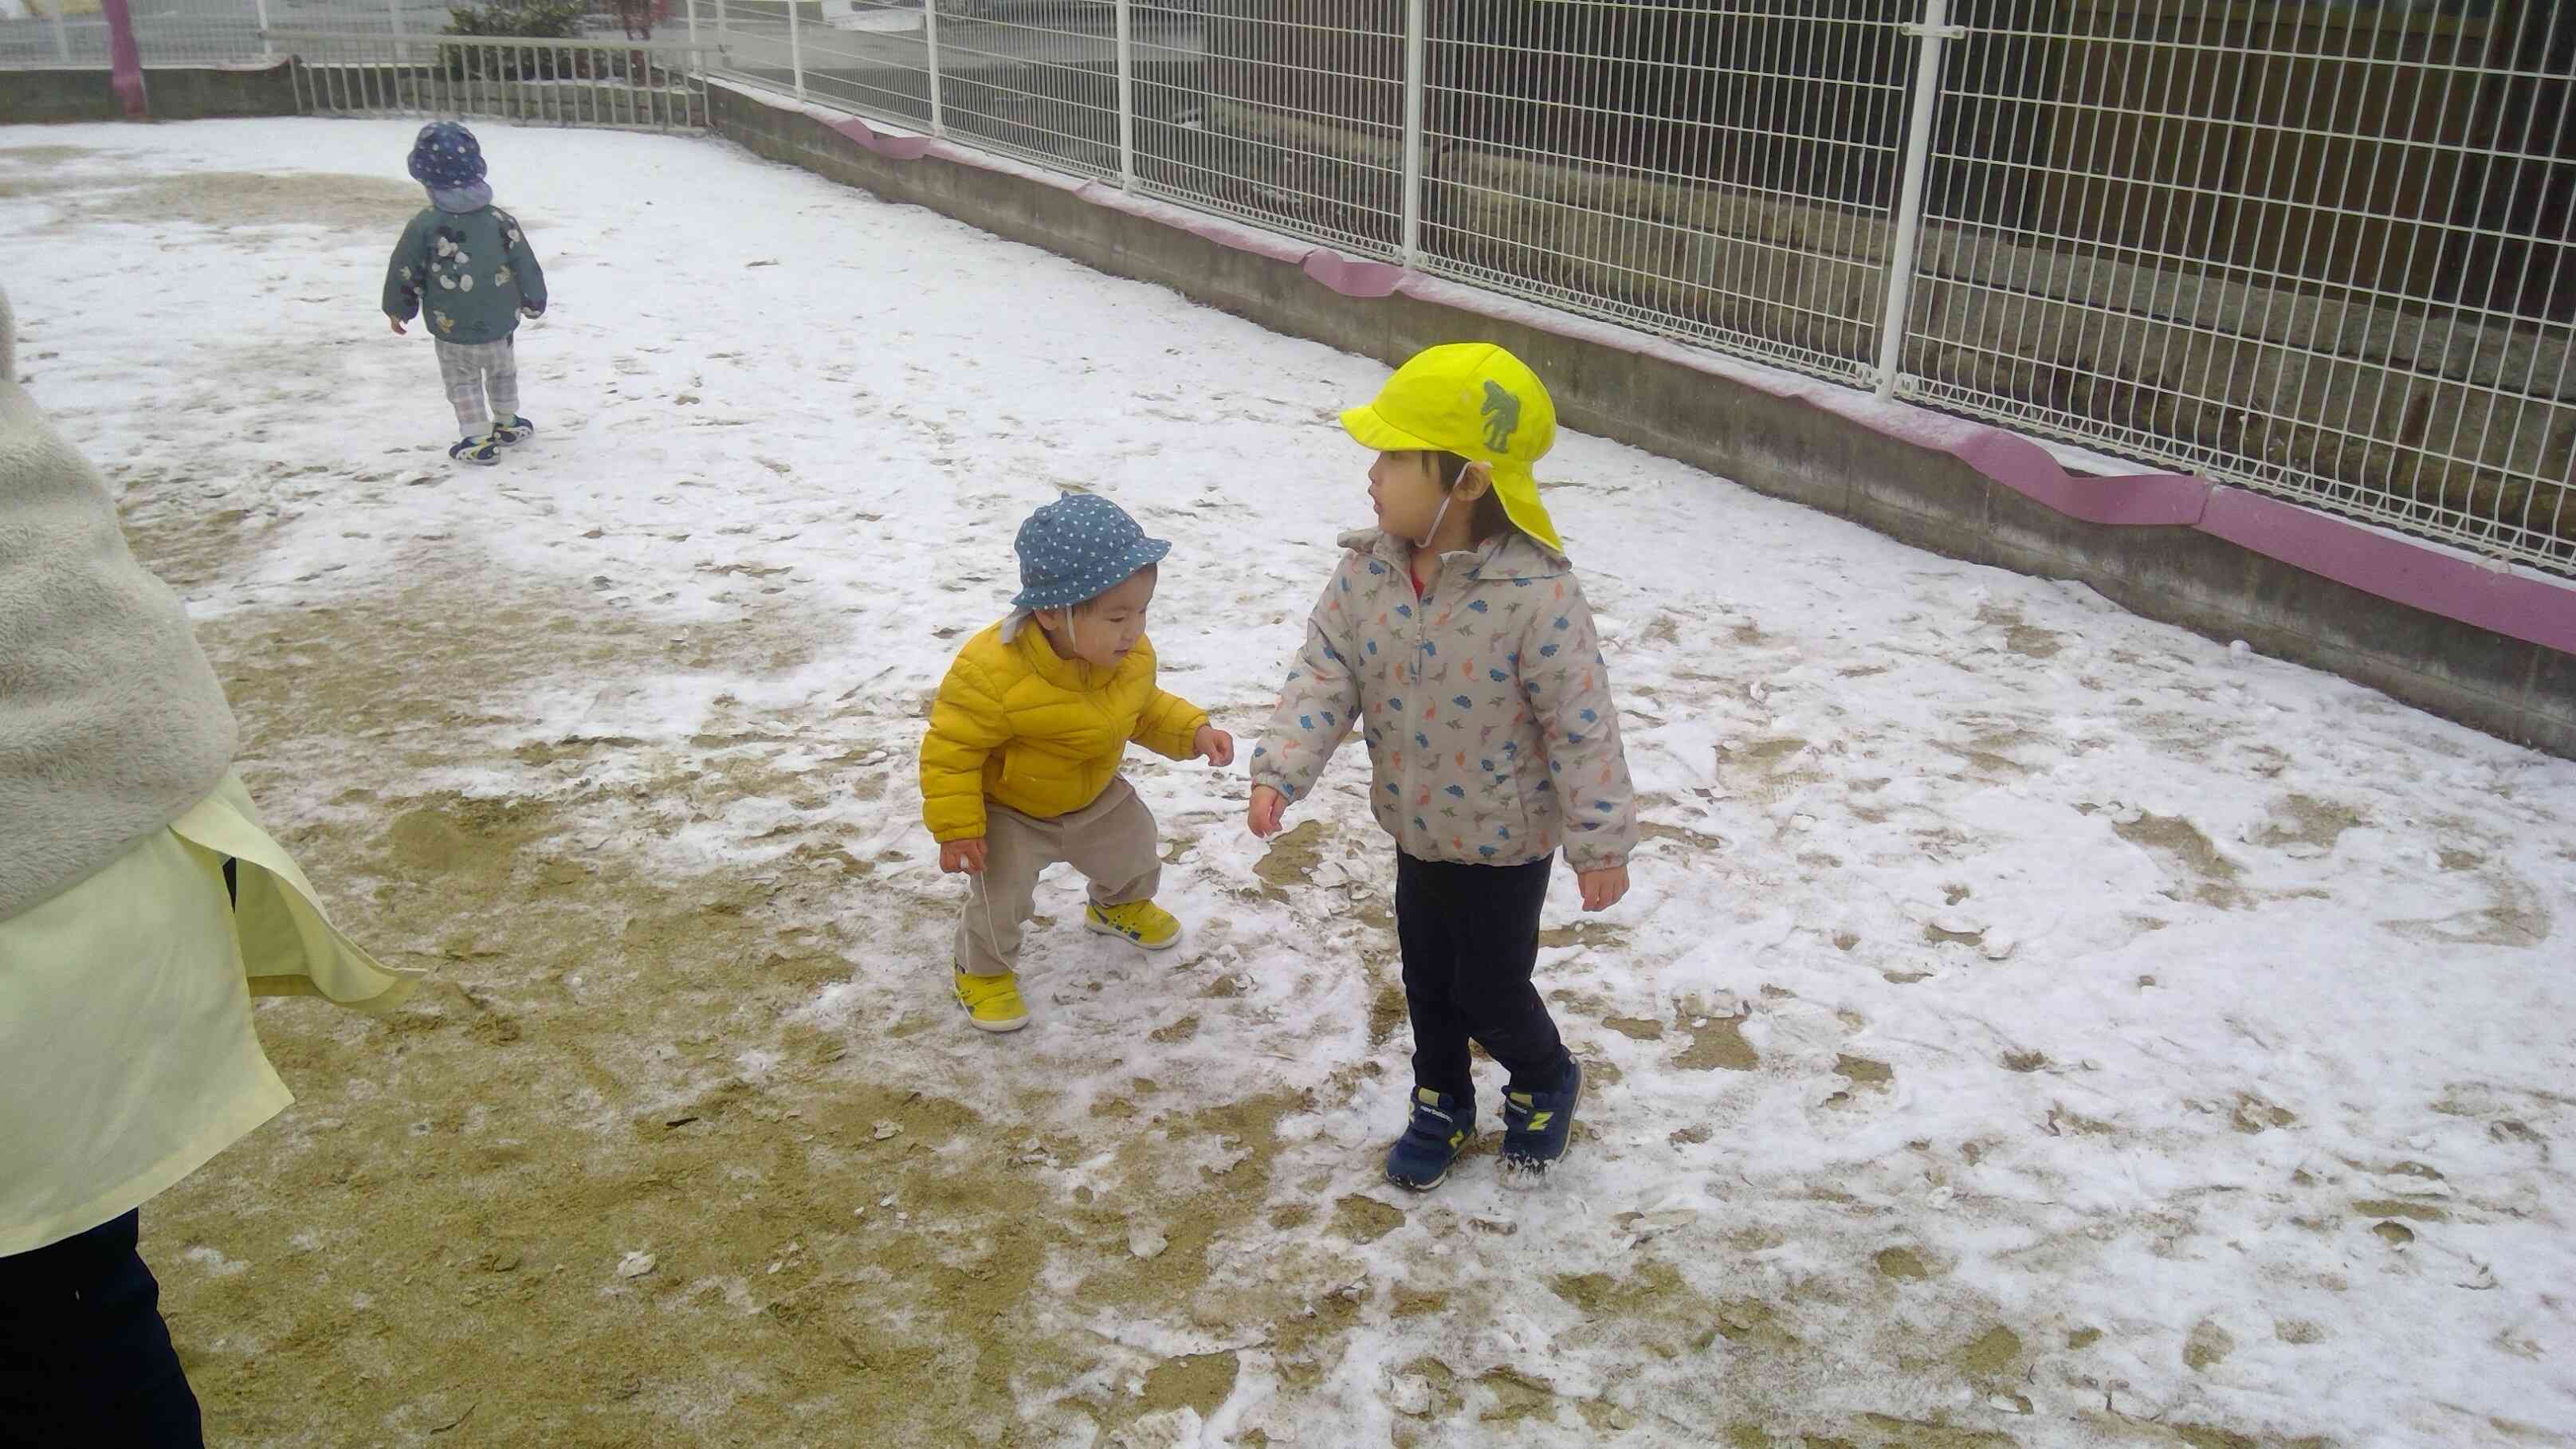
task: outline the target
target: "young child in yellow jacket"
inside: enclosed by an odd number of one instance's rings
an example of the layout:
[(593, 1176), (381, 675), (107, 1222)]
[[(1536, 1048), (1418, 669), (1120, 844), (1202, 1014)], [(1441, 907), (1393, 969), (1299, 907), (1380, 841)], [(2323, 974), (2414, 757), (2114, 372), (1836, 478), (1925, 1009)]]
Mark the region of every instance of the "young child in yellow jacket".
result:
[(1039, 875), (1049, 864), (1071, 863), (1091, 881), (1085, 927), (1155, 952), (1178, 944), (1182, 924), (1152, 902), (1161, 878), (1157, 823), (1119, 771), (1130, 741), (1173, 759), (1202, 758), (1221, 768), (1232, 763), (1234, 742), (1202, 710), (1156, 687), (1156, 658), (1143, 630), (1167, 542), (1146, 537), (1131, 517), (1104, 497), (1073, 493), (1034, 511), (1017, 535), (1022, 587), (1009, 616), (967, 641), (940, 687), (919, 759), (924, 819), (940, 846), (942, 870), (976, 878), (956, 934), (953, 987), (973, 1026), (988, 1032), (1014, 1032), (1028, 1023), (1013, 968)]

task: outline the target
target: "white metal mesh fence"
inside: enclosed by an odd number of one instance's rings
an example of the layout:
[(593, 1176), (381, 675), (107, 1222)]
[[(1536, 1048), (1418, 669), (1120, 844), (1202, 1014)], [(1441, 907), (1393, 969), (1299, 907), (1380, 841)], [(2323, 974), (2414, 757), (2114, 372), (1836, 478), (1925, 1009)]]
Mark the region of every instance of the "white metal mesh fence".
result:
[[(2576, 8), (2537, 0), (1716, 0), (678, 0), (656, 37), (700, 40), (704, 69), (1328, 244), (1659, 333), (2013, 423), (2576, 573), (2576, 509), (2566, 501), (2576, 446), (2576, 242)], [(556, 102), (481, 46), (415, 84), (380, 68), (398, 59), (419, 68), (442, 14), (413, 0), (135, 0), (144, 57), (254, 59), (325, 11), (336, 47), (317, 86), (384, 84), (403, 105), (454, 109), (456, 93)], [(0, 17), (0, 64), (102, 63), (96, 18)]]
[[(130, 9), (138, 46), (146, 65), (187, 65), (229, 63), (259, 58), (263, 51), (255, 0), (135, 0)], [(23, 15), (0, 9), (0, 65), (35, 67), (58, 65), (98, 67), (108, 64), (108, 30), (97, 0), (27, 0)]]
[(682, 41), (572, 40), (439, 36), (397, 40), (281, 31), (275, 36), (281, 51), (295, 56), (298, 100), (308, 113), (489, 117), (525, 123), (664, 130), (698, 127), (704, 120), (702, 92), (695, 78), (698, 49)]
[(106, 64), (107, 45), (105, 25), (93, 11), (74, 17), (68, 13), (68, 0), (23, 0), (17, 4), (0, 6), (0, 68), (23, 69), (78, 65), (97, 66)]
[[(929, 126), (932, 20), (919, 6), (896, 8), (864, 5), (764, 3), (747, 11), (756, 19), (766, 13), (771, 35), (782, 35), (792, 23), (803, 81), (810, 98), (841, 108), (893, 118), (916, 127)], [(772, 43), (771, 61), (784, 59)]]
[[(130, 9), (140, 59), (146, 67), (251, 64), (275, 59), (274, 30), (326, 31), (351, 37), (437, 34), (449, 24), (450, 6), (431, 0), (131, 0)], [(108, 31), (98, 0), (0, 0), (0, 69), (63, 66), (100, 69), (109, 63)]]
[[(814, 14), (820, 7), (796, 5), (792, 0), (712, 0), (696, 8), (700, 25), (714, 31), (711, 36), (702, 33), (701, 38), (713, 43), (716, 73), (802, 94), (799, 10)], [(875, 109), (861, 104), (862, 97), (842, 94), (838, 103), (862, 110)]]
[(1308, 0), (1302, 4), (1178, 3), (1135, 5), (1139, 43), (1135, 68), (1135, 166), (1138, 185), (1156, 194), (1330, 244), (1354, 254), (1392, 259), (1401, 254), (1404, 106), (1402, 5), (1382, 0)]
[(1912, 0), (1677, 0), (1583, 0), (1547, 5), (1495, 5), (1459, 0), (1430, 7), (1420, 263), (1498, 288), (1829, 375), (1858, 378), (1872, 365), (1902, 125), (1903, 21)]
[(2434, 5), (2075, 6), (2038, 0), (1956, 0), (1951, 19), (1963, 27), (1945, 72), (1903, 368), (1911, 395), (2565, 569), (2576, 557), (2576, 511), (2567, 498), (2576, 406), (2569, 367), (2576, 296), (2568, 213), (2576, 185), (2576, 14), (2546, 0)]
[(946, 131), (1010, 154), (1086, 175), (1118, 175), (1120, 123), (1117, 21), (1121, 7), (1108, 0), (989, 0), (982, 4), (941, 7), (939, 43), (943, 118)]

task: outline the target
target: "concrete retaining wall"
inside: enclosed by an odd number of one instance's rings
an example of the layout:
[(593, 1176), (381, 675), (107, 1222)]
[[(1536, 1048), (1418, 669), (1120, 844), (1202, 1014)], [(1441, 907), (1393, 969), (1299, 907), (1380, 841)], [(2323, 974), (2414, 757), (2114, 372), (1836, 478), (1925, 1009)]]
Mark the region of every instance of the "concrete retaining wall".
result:
[[(285, 116), (297, 114), (291, 62), (283, 61), (260, 67), (146, 68), (146, 92), (153, 119), (170, 121), (232, 117)], [(0, 86), (0, 124), (47, 124), (86, 121), (114, 121), (122, 118), (107, 68), (12, 70)]]
[[(337, 111), (341, 100), (367, 112), (392, 101), (422, 112), (450, 112), (458, 100), (470, 102), (464, 115), (504, 117), (528, 123), (694, 128), (704, 124), (703, 108), (695, 92), (671, 87), (641, 87), (619, 79), (534, 83), (477, 79), (471, 87), (436, 81), (428, 65), (372, 62), (305, 67), (307, 75), (324, 78), (309, 88), (325, 111)], [(296, 78), (299, 61), (286, 58), (266, 67), (146, 68), (146, 93), (153, 121), (300, 115)], [(0, 124), (46, 124), (123, 119), (106, 69), (45, 69), (7, 72), (0, 89)]]

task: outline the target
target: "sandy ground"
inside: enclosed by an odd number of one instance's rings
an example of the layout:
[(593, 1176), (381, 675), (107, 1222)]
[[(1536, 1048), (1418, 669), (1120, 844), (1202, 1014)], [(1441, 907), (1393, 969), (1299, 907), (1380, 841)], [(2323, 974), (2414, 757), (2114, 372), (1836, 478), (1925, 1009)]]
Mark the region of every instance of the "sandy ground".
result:
[[(144, 1211), (145, 1245), (217, 1445), (1700, 1444), (1845, 1449), (2019, 1444), (2576, 1443), (2529, 1405), (2571, 1404), (2564, 1201), (2564, 998), (2533, 984), (2568, 893), (2570, 768), (2030, 581), (1933, 558), (1605, 444), (1584, 453), (1615, 484), (1566, 504), (1578, 525), (1724, 531), (1816, 591), (1752, 599), (1643, 559), (1605, 573), (1650, 821), (1636, 912), (1550, 919), (1548, 978), (1598, 1091), (1584, 1171), (1540, 1194), (1499, 1193), (1477, 1167), (1430, 1199), (1401, 1198), (1374, 1171), (1406, 1070), (1382, 844), (1342, 797), (1265, 853), (1241, 838), (1239, 782), (1140, 761), (1194, 936), (1152, 960), (1070, 930), (1076, 887), (1051, 878), (1029, 973), (1041, 1028), (1007, 1044), (964, 1033), (939, 978), (957, 890), (928, 867), (910, 772), (923, 694), (961, 630), (988, 618), (1025, 477), (1097, 483), (965, 373), (849, 349), (836, 320), (767, 314), (796, 381), (726, 382), (749, 327), (666, 338), (583, 313), (583, 273), (645, 224), (566, 194), (531, 217), (564, 307), (527, 341), (536, 450), (491, 473), (453, 471), (426, 357), (376, 335), (371, 267), (418, 193), (334, 156), (352, 135), (399, 160), (399, 126), (0, 134), (0, 240), (36, 392), (122, 489), (136, 551), (191, 599), (245, 729), (244, 774), (351, 934), (434, 976), (412, 1006), (378, 1023), (297, 1001), (263, 1006), (259, 1027), (298, 1104)], [(1182, 361), (1120, 385), (1129, 415), (1176, 418), (1264, 347), (1279, 396), (1236, 398), (1229, 426), (1308, 434), (1375, 369), (1124, 285), (1098, 284)], [(1329, 554), (1175, 570), (1174, 609), (1258, 621), (1257, 640), (1158, 627), (1174, 680), (1250, 731)], [(1070, 266), (690, 141), (510, 132), (497, 149), (567, 148), (562, 168), (722, 166), (869, 246), (943, 246), (993, 271)], [(165, 269), (243, 279), (264, 320), (152, 345), (202, 304), (103, 321)], [(1223, 472), (1196, 460), (1148, 516), (1206, 556)], [(1007, 307), (958, 324), (929, 296), (882, 303), (864, 326), (886, 344), (974, 324), (1014, 347)], [(884, 480), (854, 491), (819, 475), (858, 427)], [(707, 275), (756, 278), (801, 244), (752, 237)], [(2452, 1025), (2421, 977), (2436, 963), (2481, 1003)], [(1103, 443), (1100, 468), (1145, 467), (1168, 431)], [(1319, 505), (1284, 497), (1252, 522), (1305, 538)], [(2253, 988), (2238, 957), (2319, 964)], [(816, 561), (894, 539), (841, 578)]]

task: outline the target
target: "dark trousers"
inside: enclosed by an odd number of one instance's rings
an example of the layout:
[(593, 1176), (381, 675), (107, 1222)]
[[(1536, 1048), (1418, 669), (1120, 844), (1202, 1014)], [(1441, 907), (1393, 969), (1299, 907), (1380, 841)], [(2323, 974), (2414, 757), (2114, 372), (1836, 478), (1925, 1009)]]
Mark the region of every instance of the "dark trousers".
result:
[(1556, 1091), (1570, 1060), (1546, 1005), (1533, 984), (1540, 920), (1554, 857), (1510, 867), (1425, 862), (1399, 852), (1395, 906), (1407, 1002), (1415, 1044), (1415, 1083), (1473, 1104), (1469, 1043), (1471, 1039), (1512, 1074), (1508, 1090)]
[(158, 1284), (136, 1251), (139, 1213), (131, 1212), (106, 1224), (36, 1250), (0, 1258), (0, 1449), (201, 1449), (203, 1444), (199, 1409), (157, 1308)]

